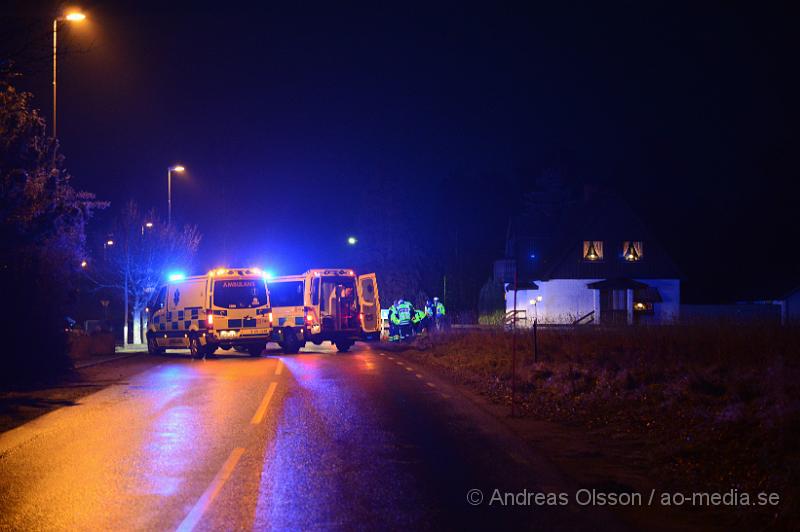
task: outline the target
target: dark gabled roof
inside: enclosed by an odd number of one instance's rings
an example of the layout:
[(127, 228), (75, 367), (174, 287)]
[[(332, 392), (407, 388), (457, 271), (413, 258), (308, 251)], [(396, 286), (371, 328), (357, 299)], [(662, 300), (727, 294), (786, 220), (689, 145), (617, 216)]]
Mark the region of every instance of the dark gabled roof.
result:
[(648, 288), (647, 284), (627, 278), (619, 278), (615, 279), (609, 279), (593, 282), (586, 285), (588, 289), (627, 289), (642, 290)]
[[(520, 271), (527, 279), (546, 280), (552, 279), (679, 278), (679, 271), (667, 253), (653, 237), (644, 224), (620, 197), (607, 193), (597, 193), (589, 198), (566, 205), (553, 216), (542, 218), (535, 215), (519, 216), (513, 223), (511, 246), (514, 250), (520, 265)], [(595, 262), (583, 261), (583, 244), (584, 240), (599, 240), (604, 242), (603, 260)], [(625, 261), (622, 257), (624, 241), (642, 241), (642, 260), (634, 262)]]

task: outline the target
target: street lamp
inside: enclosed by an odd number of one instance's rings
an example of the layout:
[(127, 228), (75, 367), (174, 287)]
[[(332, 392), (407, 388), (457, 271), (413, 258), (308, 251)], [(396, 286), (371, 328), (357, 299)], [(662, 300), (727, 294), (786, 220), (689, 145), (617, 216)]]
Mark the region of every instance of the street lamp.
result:
[(358, 240), (354, 236), (350, 236), (349, 238), (348, 236), (347, 243), (350, 245), (354, 245), (356, 244)]
[(52, 124), (53, 138), (55, 138), (57, 133), (56, 126), (57, 91), (57, 27), (59, 21), (80, 22), (86, 19), (85, 14), (77, 11), (67, 12), (64, 16), (56, 17), (53, 21), (53, 105), (53, 115)]
[(154, 225), (153, 222), (148, 222), (150, 221), (146, 222), (141, 226), (141, 234), (143, 237), (145, 233), (145, 229), (152, 229)]
[(185, 167), (181, 165), (176, 165), (168, 167), (168, 225), (171, 225), (171, 176), (173, 172), (181, 173), (185, 171)]
[(107, 260), (107, 250), (108, 248), (113, 246), (114, 244), (114, 240), (110, 238), (104, 242), (103, 247), (103, 257), (104, 261)]

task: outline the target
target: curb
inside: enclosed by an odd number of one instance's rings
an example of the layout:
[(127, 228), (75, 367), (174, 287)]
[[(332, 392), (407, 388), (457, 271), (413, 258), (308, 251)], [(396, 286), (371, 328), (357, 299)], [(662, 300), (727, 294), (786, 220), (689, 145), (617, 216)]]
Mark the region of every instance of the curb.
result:
[(111, 357), (98, 360), (93, 360), (74, 365), (74, 369), (81, 369), (101, 364), (118, 360), (131, 357), (145, 353), (145, 351), (135, 351), (137, 352), (126, 353)]

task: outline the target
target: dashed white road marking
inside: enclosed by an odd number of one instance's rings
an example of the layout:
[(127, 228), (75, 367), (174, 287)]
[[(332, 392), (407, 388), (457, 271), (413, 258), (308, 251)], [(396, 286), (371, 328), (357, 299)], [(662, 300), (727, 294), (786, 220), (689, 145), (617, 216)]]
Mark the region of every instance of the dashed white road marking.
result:
[(194, 529), (221, 489), (232, 473), (235, 467), (245, 450), (246, 449), (240, 447), (233, 450), (208, 487), (201, 496), (190, 512), (177, 528), (177, 532), (188, 532)]
[(417, 373), (416, 376), (417, 378), (421, 379), (424, 377), (421, 374)]
[(274, 374), (277, 376), (282, 374), (283, 368), (283, 363), (281, 359), (278, 359), (278, 362), (276, 366)]
[(408, 366), (404, 366), (406, 370), (410, 372), (414, 371), (413, 368), (412, 368)]
[(430, 382), (426, 382), (426, 385), (432, 388), (435, 388), (436, 386), (436, 385)]
[(259, 424), (263, 419), (270, 401), (274, 393), (278, 383), (272, 382), (269, 386), (267, 391), (264, 397), (255, 414), (251, 420), (251, 424)]
[(445, 399), (449, 399), (451, 397), (448, 395), (443, 393), (439, 394)]

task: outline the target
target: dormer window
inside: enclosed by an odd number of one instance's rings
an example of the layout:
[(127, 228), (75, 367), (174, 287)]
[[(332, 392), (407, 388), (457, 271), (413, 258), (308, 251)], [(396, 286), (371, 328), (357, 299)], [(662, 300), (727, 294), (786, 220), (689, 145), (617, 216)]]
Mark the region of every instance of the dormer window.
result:
[(623, 244), (623, 257), (626, 261), (630, 262), (634, 262), (638, 261), (642, 259), (642, 241), (625, 241)]
[(603, 241), (583, 241), (583, 260), (588, 261), (594, 262), (603, 260)]

